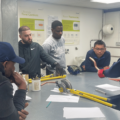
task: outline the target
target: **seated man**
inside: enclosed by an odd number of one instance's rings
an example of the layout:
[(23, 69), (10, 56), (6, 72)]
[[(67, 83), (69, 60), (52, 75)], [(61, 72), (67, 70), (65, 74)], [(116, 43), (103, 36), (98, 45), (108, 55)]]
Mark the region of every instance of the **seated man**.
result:
[(105, 43), (101, 40), (97, 40), (94, 44), (94, 48), (93, 49), (88, 51), (86, 57), (85, 61), (83, 62), (81, 68), (82, 66), (83, 71), (92, 72), (97, 72), (96, 68), (94, 67), (94, 63), (88, 58), (91, 57), (96, 61), (96, 62), (99, 69), (104, 69), (108, 67), (109, 67), (110, 61), (111, 58), (109, 57), (111, 57), (110, 52), (106, 51), (106, 47)]
[[(65, 43), (65, 40), (62, 36), (63, 30), (63, 26), (61, 22), (56, 20), (56, 21), (53, 22), (51, 27), (52, 29), (52, 33), (45, 41), (42, 46), (43, 46), (43, 48), (47, 54), (49, 54), (54, 60), (58, 62), (63, 69), (67, 68), (66, 67), (65, 52), (65, 45), (64, 47)], [(46, 73), (47, 75), (47, 70), (50, 70), (50, 68), (52, 72), (52, 68), (48, 67), (46, 69)], [(66, 73), (64, 69), (64, 74)]]
[[(9, 43), (5, 42), (0, 42), (0, 120), (25, 120), (25, 116), (28, 114), (27, 111), (21, 110), (24, 109), (26, 93), (26, 84), (23, 78), (16, 72), (14, 72), (15, 68), (14, 65), (15, 63), (19, 63), (21, 64), (25, 62), (26, 61), (22, 58), (17, 56), (16, 55), (12, 47)], [(10, 81), (14, 82), (18, 87), (18, 89), (13, 97), (13, 89), (12, 85)], [(22, 115), (23, 114), (25, 115)]]

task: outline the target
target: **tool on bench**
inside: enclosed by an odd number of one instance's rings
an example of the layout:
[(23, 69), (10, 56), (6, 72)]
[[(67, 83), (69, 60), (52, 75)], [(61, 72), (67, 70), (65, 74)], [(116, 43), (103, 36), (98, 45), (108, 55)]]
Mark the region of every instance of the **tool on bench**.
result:
[(66, 78), (66, 75), (60, 76), (55, 76), (52, 74), (47, 76), (41, 77), (41, 81), (45, 81), (50, 80), (62, 78)]
[[(54, 74), (47, 75), (40, 78), (41, 82), (44, 81), (53, 80), (54, 79), (58, 79), (63, 78), (61, 79), (66, 78), (66, 75), (61, 76), (57, 76), (55, 72)], [(29, 79), (29, 83), (32, 83), (32, 79)]]
[(78, 90), (73, 89), (71, 84), (70, 81), (69, 81), (65, 79), (58, 81), (56, 81), (56, 85), (59, 87), (59, 91), (62, 93), (63, 92), (70, 94), (69, 93), (83, 97), (94, 101), (102, 104), (107, 106), (115, 108), (117, 106), (115, 105), (107, 102), (110, 102), (110, 98), (107, 98), (99, 96), (85, 92)]
[(61, 76), (63, 75), (59, 76), (57, 76), (55, 71), (54, 73), (43, 77), (41, 77), (41, 81), (45, 81), (50, 80), (62, 78), (66, 78), (66, 75)]

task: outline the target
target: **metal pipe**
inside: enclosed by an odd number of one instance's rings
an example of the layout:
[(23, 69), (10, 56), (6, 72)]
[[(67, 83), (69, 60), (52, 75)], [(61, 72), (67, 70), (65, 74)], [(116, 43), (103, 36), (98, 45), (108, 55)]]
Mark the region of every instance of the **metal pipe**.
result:
[(116, 48), (120, 49), (120, 47), (108, 46), (105, 47), (108, 48)]
[[(8, 42), (12, 45), (14, 49), (16, 54), (18, 55), (18, 0), (0, 0), (1, 1), (1, 5), (2, 21), (2, 27), (3, 25), (2, 30), (2, 39), (4, 42)], [(19, 71), (19, 65), (17, 64), (15, 64), (15, 70), (18, 71)]]
[[(94, 47), (91, 46), (91, 44), (93, 41), (97, 41), (99, 39), (92, 39), (94, 40), (90, 40), (90, 49)], [(120, 49), (120, 47), (108, 46), (105, 47), (108, 48), (116, 48)]]
[(0, 1), (0, 41), (4, 41), (2, 39), (2, 13), (1, 10), (2, 12), (1, 5), (1, 0)]
[[(93, 48), (91, 44), (93, 41), (97, 41), (97, 39), (92, 39), (94, 40), (90, 40), (90, 49), (94, 49)], [(115, 48), (113, 49), (117, 48), (115, 49), (120, 49), (120, 47), (108, 46), (105, 47), (108, 48)], [(111, 57), (115, 57), (120, 58), (120, 56), (111, 55)]]
[(120, 58), (120, 56), (115, 56), (111, 55), (111, 57), (115, 57)]

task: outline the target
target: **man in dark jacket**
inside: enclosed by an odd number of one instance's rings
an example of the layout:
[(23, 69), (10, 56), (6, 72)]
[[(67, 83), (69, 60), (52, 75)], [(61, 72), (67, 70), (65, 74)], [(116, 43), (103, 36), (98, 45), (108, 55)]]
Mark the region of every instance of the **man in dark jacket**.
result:
[(63, 69), (58, 63), (54, 60), (43, 50), (42, 46), (37, 43), (33, 42), (32, 43), (32, 38), (30, 28), (26, 26), (23, 26), (19, 28), (19, 33), (20, 35), (18, 36), (22, 39), (19, 41), (19, 56), (25, 59), (25, 63), (24, 64), (20, 64), (20, 66), (19, 67), (23, 74), (29, 74), (30, 79), (31, 78), (35, 78), (37, 74), (39, 78), (40, 76), (41, 78), (40, 69), (40, 63), (41, 65), (40, 61), (46, 62), (46, 63), (51, 65), (52, 67), (56, 67), (56, 74), (61, 75), (63, 75), (64, 70)]
[[(15, 68), (14, 65), (16, 62), (19, 63), (23, 63), (26, 61), (22, 58), (17, 56), (16, 55), (12, 47), (9, 43), (4, 42), (0, 42), (0, 120), (26, 120), (24, 119), (26, 118), (21, 118), (22, 112), (23, 111), (23, 114), (27, 114), (29, 113), (25, 112), (21, 109), (24, 109), (25, 102), (26, 90), (26, 84), (24, 80), (18, 73), (14, 72)], [(18, 89), (13, 97), (13, 88), (11, 83), (10, 80), (15, 83), (18, 87)], [(22, 116), (24, 117), (24, 115)]]
[(104, 69), (108, 67), (109, 67), (111, 56), (109, 51), (106, 51), (106, 47), (105, 43), (101, 40), (97, 40), (94, 44), (94, 48), (93, 49), (88, 51), (86, 57), (85, 61), (81, 64), (81, 66), (83, 70), (83, 71), (92, 72), (97, 72), (96, 68), (94, 67), (94, 63), (88, 58), (91, 57), (95, 60), (97, 65), (99, 69)]

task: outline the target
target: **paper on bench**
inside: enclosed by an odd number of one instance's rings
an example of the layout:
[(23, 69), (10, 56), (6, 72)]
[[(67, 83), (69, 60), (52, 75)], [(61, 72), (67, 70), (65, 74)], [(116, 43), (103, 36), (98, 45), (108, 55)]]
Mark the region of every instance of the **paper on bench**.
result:
[(63, 110), (63, 117), (67, 118), (65, 119), (76, 118), (96, 118), (105, 117), (103, 113), (101, 112), (100, 108), (96, 107), (90, 107), (92, 108), (86, 107), (81, 108), (79, 107), (64, 107)]
[(79, 97), (77, 96), (72, 96), (58, 95), (50, 95), (46, 101), (59, 102), (73, 102), (78, 103), (79, 99)]

